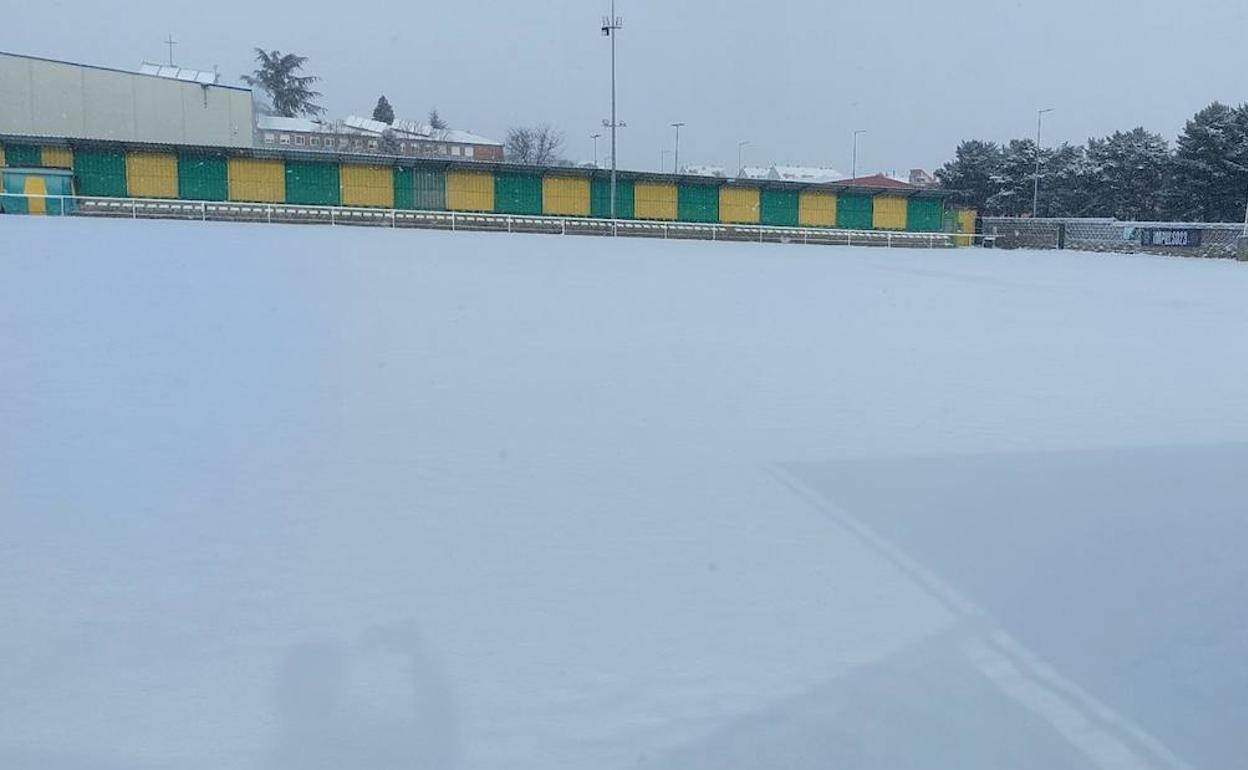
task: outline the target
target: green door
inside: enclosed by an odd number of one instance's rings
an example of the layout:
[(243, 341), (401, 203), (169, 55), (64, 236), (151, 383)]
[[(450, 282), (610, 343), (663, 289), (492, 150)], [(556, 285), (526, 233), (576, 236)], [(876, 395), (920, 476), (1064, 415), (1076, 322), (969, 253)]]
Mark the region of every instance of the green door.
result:
[(76, 149), (73, 158), (74, 174), (79, 195), (93, 197), (128, 197), (125, 153), (120, 151)]
[(415, 170), (413, 180), (413, 193), (414, 207), (419, 210), (430, 211), (447, 211), (446, 178), (445, 172), (436, 170)]
[(499, 172), (495, 176), (496, 213), (527, 215), (540, 215), (543, 211), (542, 177), (536, 174)]
[(795, 227), (799, 226), (800, 194), (795, 190), (781, 190), (763, 189), (761, 195), (761, 207), (760, 220), (763, 225), (786, 227)]
[(869, 195), (861, 195), (848, 194), (838, 196), (837, 213), (837, 226), (842, 229), (861, 230), (872, 230), (874, 225), (874, 197)]
[[(594, 177), (591, 184), (591, 216), (600, 219), (610, 219), (611, 213), (611, 186), (609, 178)], [(618, 219), (635, 219), (635, 187), (632, 180), (623, 180), (617, 179), (616, 192), (616, 213)]]
[(291, 204), (326, 206), (340, 206), (341, 195), (339, 166), (335, 163), (308, 161), (286, 160), (286, 203)]
[(35, 145), (15, 144), (4, 144), (5, 154), (5, 163), (9, 168), (30, 167), (38, 167), (42, 165), (41, 160), (42, 155), (40, 147)]
[(183, 154), (178, 156), (178, 197), (185, 200), (224, 201), (228, 199), (228, 163), (224, 157), (204, 154)]
[(933, 198), (926, 198), (910, 197), (908, 201), (907, 224), (909, 230), (921, 232), (938, 232), (942, 230), (944, 214), (943, 200)]
[(682, 183), (678, 187), (678, 220), (684, 222), (709, 223), (718, 223), (720, 219), (719, 203), (720, 195), (718, 185)]

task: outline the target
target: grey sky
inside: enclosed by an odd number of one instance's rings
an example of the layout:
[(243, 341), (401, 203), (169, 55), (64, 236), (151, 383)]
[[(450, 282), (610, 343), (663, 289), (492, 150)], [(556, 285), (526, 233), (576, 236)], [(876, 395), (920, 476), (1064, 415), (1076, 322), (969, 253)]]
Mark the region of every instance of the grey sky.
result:
[[(1248, 50), (1243, 43), (1248, 7), (1242, 0), (1190, 0), (1180, 5), (1154, 0), (999, 2), (988, 0), (853, 3), (823, 0), (716, 3), (699, 0), (618, 0), (626, 27), (620, 38), (620, 69), (621, 165), (652, 170), (672, 143), (671, 121), (683, 120), (682, 162), (735, 167), (738, 140), (748, 140), (747, 163), (827, 164), (849, 172), (851, 130), (864, 127), (860, 171), (937, 167), (963, 138), (1003, 139), (1034, 134), (1035, 109), (1040, 106), (1059, 108), (1046, 119), (1046, 141), (1075, 141), (1141, 124), (1172, 139), (1189, 115), (1214, 99), (1235, 103), (1248, 99)], [(606, 0), (416, 2), (403, 4), (216, 0), (200, 3), (127, 0), (122, 14), (113, 3), (43, 0), (6, 15), (0, 30), (0, 49), (123, 68), (165, 58), (164, 36), (173, 31), (179, 65), (208, 69), (217, 64), (231, 79), (250, 69), (250, 49), (257, 45), (308, 55), (332, 115), (367, 114), (383, 92), (401, 117), (422, 117), (435, 103), (452, 125), (501, 138), (510, 124), (550, 122), (566, 132), (568, 156), (582, 161), (593, 155), (589, 137), (608, 114), (608, 48), (598, 29)]]

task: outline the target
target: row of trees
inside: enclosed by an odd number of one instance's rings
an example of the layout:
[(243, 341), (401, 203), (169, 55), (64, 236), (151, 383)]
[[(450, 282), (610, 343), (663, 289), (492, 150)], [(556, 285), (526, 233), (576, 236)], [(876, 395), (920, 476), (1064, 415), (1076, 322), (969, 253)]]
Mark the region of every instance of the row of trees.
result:
[[(1162, 136), (1140, 128), (1089, 141), (1083, 147), (1067, 144), (1040, 150), (1041, 186), (1038, 216), (1109, 217), (1126, 220), (1241, 221), (1248, 198), (1248, 105), (1233, 108), (1215, 102), (1188, 121), (1173, 150)], [(935, 173), (942, 187), (954, 193), (954, 201), (993, 216), (1019, 216), (1032, 214), (1037, 154), (1036, 142), (1023, 138), (1003, 145), (981, 140), (964, 141), (957, 149), (955, 158)]]

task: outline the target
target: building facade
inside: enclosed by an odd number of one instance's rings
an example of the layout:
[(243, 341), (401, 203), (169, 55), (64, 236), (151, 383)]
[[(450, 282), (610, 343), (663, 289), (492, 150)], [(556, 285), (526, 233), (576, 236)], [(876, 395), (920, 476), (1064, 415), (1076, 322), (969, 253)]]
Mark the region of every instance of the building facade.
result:
[(499, 162), (504, 161), (504, 148), (502, 143), (470, 132), (452, 129), (436, 129), (411, 121), (397, 121), (392, 125), (353, 116), (341, 121), (317, 121), (305, 118), (289, 118), (265, 115), (256, 119), (255, 146), (261, 148), (429, 158)]

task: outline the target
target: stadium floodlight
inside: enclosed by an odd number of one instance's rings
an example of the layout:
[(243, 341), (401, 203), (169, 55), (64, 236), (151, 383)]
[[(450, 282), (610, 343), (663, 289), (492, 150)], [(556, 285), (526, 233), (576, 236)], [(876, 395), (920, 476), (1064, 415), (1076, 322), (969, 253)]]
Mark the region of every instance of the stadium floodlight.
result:
[(683, 122), (675, 122), (670, 125), (675, 128), (675, 138), (674, 161), (673, 167), (674, 173), (679, 174), (679, 158), (680, 136), (680, 129), (687, 124)]
[(593, 142), (593, 156), (594, 160), (593, 162), (595, 169), (598, 165), (599, 156), (598, 153), (598, 141), (601, 136), (601, 133), (593, 133), (590, 137)]
[(611, 0), (610, 17), (603, 17), (602, 34), (610, 39), (611, 45), (611, 118), (609, 126), (611, 130), (611, 151), (610, 214), (613, 221), (617, 219), (617, 129), (622, 126), (617, 117), (616, 60), (616, 40), (618, 31), (624, 27), (622, 17), (617, 16), (615, 10), (615, 0)]
[(1047, 108), (1038, 110), (1036, 144), (1036, 167), (1034, 184), (1032, 218), (1038, 218), (1038, 203), (1040, 187), (1041, 161), (1041, 129), (1043, 116), (1048, 113), (1055, 111), (1055, 108)]
[(864, 129), (860, 129), (853, 132), (852, 166), (851, 169), (851, 182), (857, 179), (858, 137), (868, 132)]

